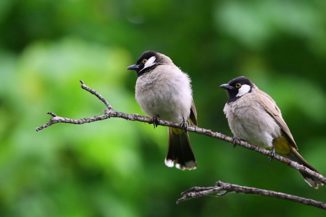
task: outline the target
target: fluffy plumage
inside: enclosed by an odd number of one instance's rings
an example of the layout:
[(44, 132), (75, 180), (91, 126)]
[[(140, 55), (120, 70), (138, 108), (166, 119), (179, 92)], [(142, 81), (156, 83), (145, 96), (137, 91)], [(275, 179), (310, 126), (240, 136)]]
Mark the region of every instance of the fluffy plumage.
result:
[[(297, 145), (287, 125), (282, 116), (280, 109), (272, 98), (266, 93), (261, 90), (254, 84), (245, 77), (239, 77), (230, 81), (226, 84), (220, 86), (228, 91), (229, 99), (224, 108), (224, 112), (228, 121), (230, 129), (235, 137), (245, 140), (253, 144), (259, 145), (272, 150), (279, 154), (287, 157), (299, 163), (304, 165), (314, 171), (319, 172), (314, 168), (299, 154)], [(307, 173), (301, 172), (306, 182), (312, 187), (317, 188), (324, 184)]]
[[(147, 51), (141, 55), (136, 64), (129, 67), (128, 68), (136, 71), (138, 76), (135, 89), (136, 89), (135, 97), (144, 112), (145, 112), (153, 117), (158, 117), (162, 119), (180, 123), (197, 123), (196, 112), (193, 102), (191, 84), (189, 76), (180, 70), (172, 61), (168, 56), (154, 51)], [(188, 133), (183, 130), (169, 128), (169, 148), (165, 163), (169, 168), (175, 166), (179, 169), (196, 169), (196, 162), (192, 151), (190, 145)]]

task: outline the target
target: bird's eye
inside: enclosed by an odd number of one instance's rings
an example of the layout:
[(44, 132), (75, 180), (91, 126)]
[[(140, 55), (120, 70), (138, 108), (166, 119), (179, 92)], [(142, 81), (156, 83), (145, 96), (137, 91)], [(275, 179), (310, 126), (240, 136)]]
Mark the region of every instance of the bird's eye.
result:
[(142, 62), (142, 64), (145, 64), (147, 61), (147, 59), (143, 59)]
[(235, 87), (238, 89), (241, 88), (241, 84), (240, 83), (236, 83)]

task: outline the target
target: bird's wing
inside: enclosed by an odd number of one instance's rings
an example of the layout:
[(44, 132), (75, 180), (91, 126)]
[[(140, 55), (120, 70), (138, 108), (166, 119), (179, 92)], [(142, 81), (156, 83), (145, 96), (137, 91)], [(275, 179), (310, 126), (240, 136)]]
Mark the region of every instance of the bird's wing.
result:
[(290, 130), (287, 125), (283, 118), (280, 110), (274, 100), (266, 93), (257, 88), (256, 90), (258, 94), (256, 95), (259, 96), (259, 102), (265, 110), (270, 116), (274, 118), (274, 119), (281, 128), (282, 131), (289, 140), (291, 145), (296, 149), (298, 149), (298, 148)]
[(197, 119), (197, 113), (194, 101), (192, 101), (192, 103), (190, 111), (190, 117), (189, 117), (191, 121), (194, 125), (197, 125), (198, 124)]

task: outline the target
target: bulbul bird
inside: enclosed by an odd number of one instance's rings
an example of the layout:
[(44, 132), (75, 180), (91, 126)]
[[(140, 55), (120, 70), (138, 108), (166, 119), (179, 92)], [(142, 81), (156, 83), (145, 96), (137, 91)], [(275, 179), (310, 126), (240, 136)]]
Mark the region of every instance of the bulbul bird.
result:
[[(275, 151), (275, 152), (309, 168), (314, 171), (319, 172), (313, 167), (299, 154), (297, 145), (287, 125), (283, 119), (280, 109), (272, 98), (266, 93), (261, 90), (253, 83), (245, 77), (241, 76), (233, 79), (226, 84), (219, 85), (227, 91), (229, 98), (223, 110), (226, 116), (230, 128), (236, 140), (237, 139), (241, 139), (256, 145)], [(316, 189), (324, 184), (322, 182), (306, 173), (300, 171), (306, 182), (312, 187)]]
[[(153, 122), (157, 121), (157, 118), (180, 123), (184, 126), (189, 124), (197, 125), (197, 118), (196, 109), (193, 100), (192, 94), (191, 81), (188, 75), (180, 70), (169, 57), (161, 53), (153, 51), (145, 51), (139, 58), (135, 64), (128, 67), (128, 70), (133, 70), (137, 72), (137, 78), (135, 90), (135, 97), (142, 110), (153, 118)], [(190, 145), (188, 133), (183, 129), (169, 127), (169, 146), (167, 155), (165, 159), (165, 165), (169, 167), (175, 167), (182, 170), (189, 170), (196, 169), (196, 161)]]

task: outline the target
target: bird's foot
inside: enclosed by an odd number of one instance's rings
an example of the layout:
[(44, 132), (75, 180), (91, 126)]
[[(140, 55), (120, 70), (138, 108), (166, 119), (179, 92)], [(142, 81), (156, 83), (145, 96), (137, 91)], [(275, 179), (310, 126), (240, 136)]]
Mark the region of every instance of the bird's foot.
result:
[(269, 160), (271, 161), (275, 158), (276, 152), (274, 147), (270, 150), (271, 156), (269, 156)]
[(151, 125), (152, 123), (155, 129), (158, 125), (158, 123), (159, 115), (155, 115), (153, 117), (152, 115)]
[(239, 137), (234, 136), (232, 139), (232, 143), (234, 148), (242, 141)]
[(188, 125), (187, 121), (183, 118), (183, 119), (180, 125), (185, 132), (187, 132), (187, 129)]

